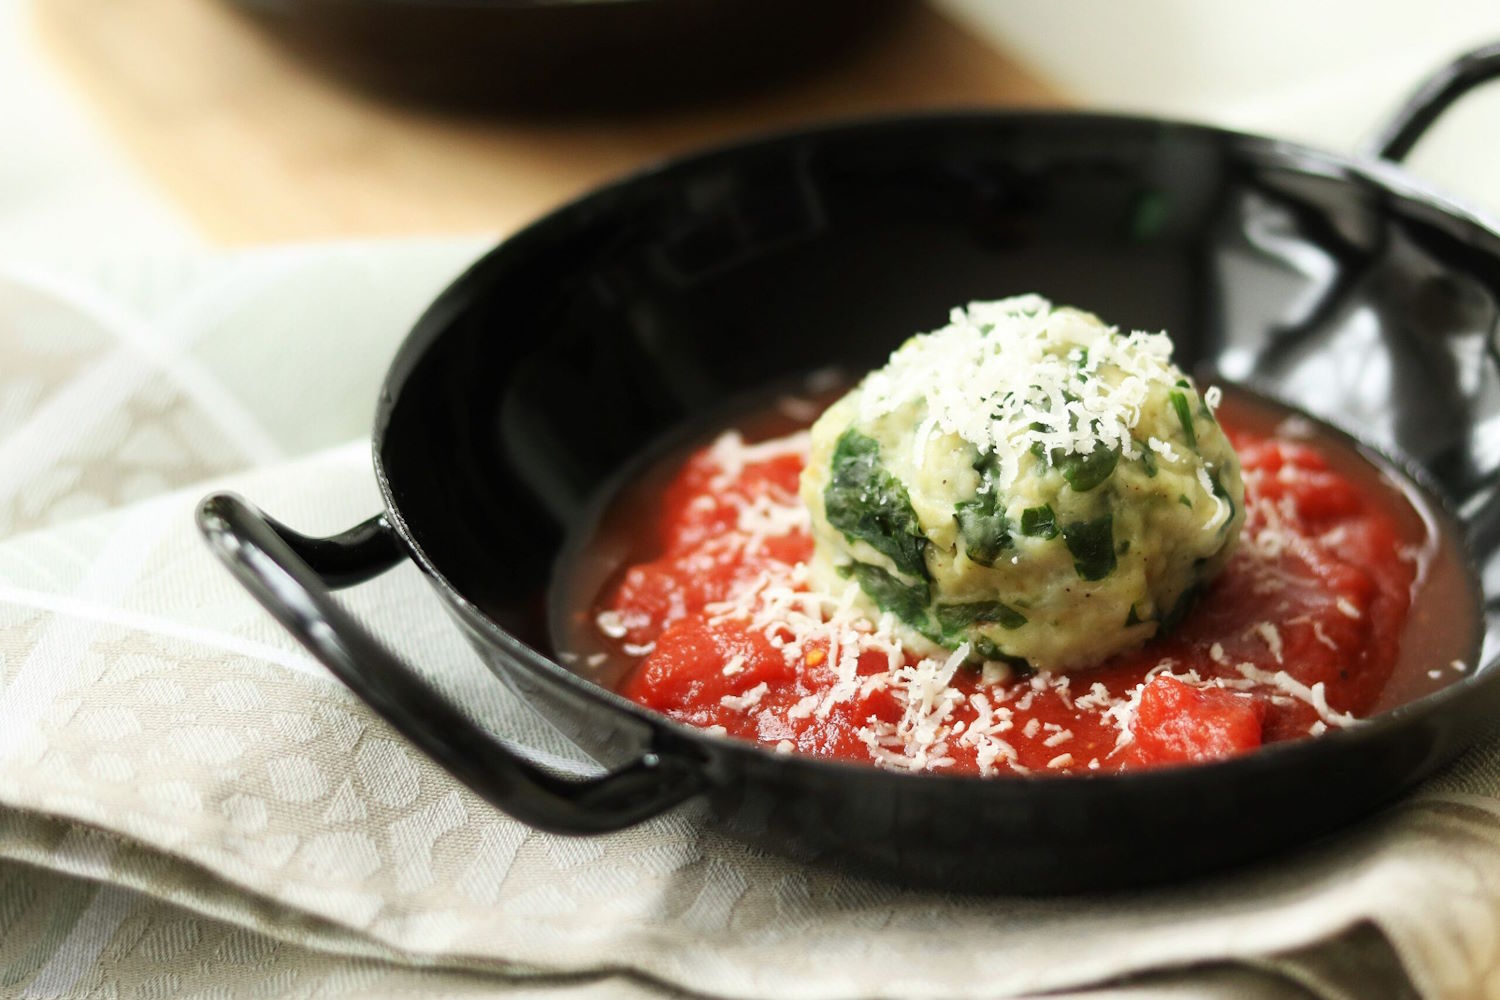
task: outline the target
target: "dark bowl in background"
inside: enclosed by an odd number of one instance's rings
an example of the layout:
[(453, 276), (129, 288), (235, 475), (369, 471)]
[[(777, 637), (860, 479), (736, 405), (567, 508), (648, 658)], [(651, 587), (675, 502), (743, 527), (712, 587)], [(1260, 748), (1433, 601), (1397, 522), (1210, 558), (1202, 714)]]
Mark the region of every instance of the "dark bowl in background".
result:
[(334, 75), (391, 96), (441, 104), (528, 111), (607, 110), (693, 102), (757, 86), (835, 59), (889, 25), (909, 0), (229, 0), (234, 6), (316, 66)]

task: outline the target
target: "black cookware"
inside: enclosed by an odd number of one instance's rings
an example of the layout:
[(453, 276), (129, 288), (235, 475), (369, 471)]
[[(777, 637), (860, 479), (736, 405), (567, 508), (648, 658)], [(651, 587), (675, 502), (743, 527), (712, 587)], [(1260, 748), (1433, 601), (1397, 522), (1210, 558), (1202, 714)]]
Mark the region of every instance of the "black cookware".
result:
[(825, 66), (886, 30), (899, 30), (907, 0), (294, 0), (230, 0), (237, 9), (316, 68), (390, 96), (482, 111), (530, 112), (587, 111), (693, 103), (711, 95), (752, 89), (797, 72)]
[[(229, 494), (206, 499), (199, 522), (216, 552), (260, 602), (378, 713), (487, 800), (530, 825), (571, 834), (615, 830), (700, 796), (727, 831), (768, 848), (850, 865), (907, 883), (1024, 891), (1060, 891), (1156, 882), (1239, 862), (1329, 831), (1399, 795), (1471, 743), (1500, 708), (1500, 438), (1499, 237), (1490, 225), (1409, 177), (1394, 164), (1453, 97), (1500, 72), (1498, 46), (1463, 57), (1426, 85), (1362, 156), (1341, 156), (1256, 136), (1160, 120), (1071, 113), (964, 113), (833, 125), (690, 156), (595, 191), (506, 239), (435, 300), (396, 356), (379, 401), (373, 451), (385, 512), (336, 538), (307, 539)], [(1032, 290), (1092, 309), (1124, 327), (1170, 330), (1182, 362), (1321, 415), (1422, 472), (1460, 518), (1484, 593), (1482, 667), (1450, 687), (1355, 727), (1222, 762), (1160, 771), (1067, 778), (980, 778), (905, 774), (772, 752), (691, 729), (628, 702), (558, 662), (546, 631), (545, 601), (559, 549), (601, 488), (653, 439), (760, 385), (832, 363), (856, 371), (876, 363), (910, 332), (933, 327), (955, 303)], [(591, 781), (552, 777), (477, 728), (353, 621), (329, 594), (413, 558), (496, 676), (612, 771)]]

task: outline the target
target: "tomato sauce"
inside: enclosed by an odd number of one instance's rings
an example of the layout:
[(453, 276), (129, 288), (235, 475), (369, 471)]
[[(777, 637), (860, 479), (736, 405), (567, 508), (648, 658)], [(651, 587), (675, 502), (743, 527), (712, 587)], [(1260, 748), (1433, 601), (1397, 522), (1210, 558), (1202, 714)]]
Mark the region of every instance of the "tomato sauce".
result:
[[(1433, 629), (1417, 659), (1410, 654), (1410, 619), (1441, 619), (1428, 604), (1466, 591), (1459, 559), (1438, 559), (1444, 543), (1420, 497), (1332, 433), (1243, 404), (1226, 406), (1219, 416), (1242, 460), (1248, 521), (1234, 557), (1176, 629), (1090, 670), (1065, 675), (1021, 673), (996, 665), (980, 668), (898, 646), (891, 623), (871, 623), (850, 610), (847, 595), (813, 593), (806, 582), (812, 543), (796, 487), (806, 455), (805, 433), (746, 445), (733, 433), (692, 454), (654, 495), (655, 522), (628, 539), (629, 560), (597, 597), (589, 622), (610, 657), (623, 663), (618, 689), (628, 698), (683, 722), (785, 752), (838, 758), (904, 770), (983, 774), (1113, 771), (1220, 758), (1350, 725), (1386, 704), (1398, 664), (1418, 663), (1427, 680), (1402, 682), (1411, 697), (1460, 676), (1471, 637), (1461, 628)], [(1446, 580), (1436, 598), (1424, 594), (1435, 573)]]

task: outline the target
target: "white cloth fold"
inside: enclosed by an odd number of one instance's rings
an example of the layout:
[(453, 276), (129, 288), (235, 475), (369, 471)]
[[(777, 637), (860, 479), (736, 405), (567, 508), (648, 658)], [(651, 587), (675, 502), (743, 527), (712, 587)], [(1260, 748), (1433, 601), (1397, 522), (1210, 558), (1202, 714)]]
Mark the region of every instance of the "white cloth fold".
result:
[[(379, 509), (364, 439), (341, 442), (367, 425), (382, 369), (417, 310), (479, 247), (473, 241), (297, 249), (239, 255), (193, 270), (176, 298), (156, 292), (153, 322), (129, 322), (130, 308), (106, 291), (84, 308), (20, 280), (0, 279), (0, 509), (0, 856), (134, 889), (206, 915), (320, 950), (455, 967), (578, 975), (617, 969), (675, 987), (719, 996), (796, 998), (1000, 996), (1109, 981), (1144, 971), (1267, 956), (1319, 944), (1369, 921), (1389, 938), (1416, 984), (1435, 995), (1472, 990), (1500, 975), (1500, 744), (1489, 744), (1417, 794), (1361, 827), (1247, 870), (1162, 890), (1097, 898), (949, 898), (813, 870), (745, 848), (704, 826), (693, 806), (623, 833), (583, 840), (535, 833), (489, 808), (400, 740), (302, 652), (209, 556), (191, 523), (197, 499), (211, 488), (233, 487), (295, 527), (314, 533), (343, 530)], [(345, 593), (349, 608), (489, 727), (555, 764), (583, 771), (593, 765), (490, 677), (411, 565)]]

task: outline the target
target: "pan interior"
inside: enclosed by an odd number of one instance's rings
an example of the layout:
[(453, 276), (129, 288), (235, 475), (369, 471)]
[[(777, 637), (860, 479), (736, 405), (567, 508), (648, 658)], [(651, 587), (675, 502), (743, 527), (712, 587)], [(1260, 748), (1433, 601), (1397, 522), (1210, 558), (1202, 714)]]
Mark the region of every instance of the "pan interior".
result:
[(654, 441), (710, 418), (768, 384), (831, 365), (855, 372), (875, 365), (909, 333), (939, 324), (952, 304), (1031, 291), (1094, 311), (1123, 327), (1170, 330), (1181, 363), (1199, 375), (1240, 383), (1321, 417), (1385, 452), (1408, 457), (1416, 472), (1459, 516), (1485, 597), (1483, 662), (1500, 650), (1500, 361), (1495, 352), (1500, 239), (1418, 194), (1398, 193), (1348, 163), (1276, 144), (1206, 129), (1100, 117), (971, 115), (876, 123), (783, 137), (697, 158), (600, 192), (536, 224), (489, 255), (432, 307), (398, 357), (383, 405), (376, 449), (391, 501), (417, 547), (444, 581), (505, 630), (550, 654), (545, 598), (564, 539), (594, 515), (598, 498)]

